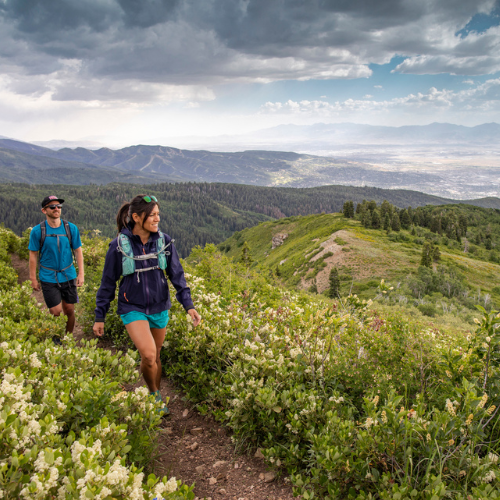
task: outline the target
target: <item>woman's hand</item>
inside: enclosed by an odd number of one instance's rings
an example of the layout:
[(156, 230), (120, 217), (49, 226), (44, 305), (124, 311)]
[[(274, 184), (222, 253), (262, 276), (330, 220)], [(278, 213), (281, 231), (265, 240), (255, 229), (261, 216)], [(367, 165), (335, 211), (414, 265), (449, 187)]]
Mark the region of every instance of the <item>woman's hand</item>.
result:
[(104, 322), (95, 322), (93, 326), (93, 331), (96, 336), (101, 337), (104, 333)]
[(195, 327), (199, 325), (201, 321), (201, 317), (198, 312), (194, 309), (191, 309), (186, 312), (189, 314), (193, 321), (193, 327)]

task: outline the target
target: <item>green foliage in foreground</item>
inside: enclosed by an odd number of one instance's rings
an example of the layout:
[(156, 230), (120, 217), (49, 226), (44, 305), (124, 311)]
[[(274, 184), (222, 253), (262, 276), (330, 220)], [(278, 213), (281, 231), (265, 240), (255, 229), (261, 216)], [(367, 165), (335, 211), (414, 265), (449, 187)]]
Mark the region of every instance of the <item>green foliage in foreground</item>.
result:
[(441, 331), (403, 320), (398, 314), (381, 316), (371, 309), (371, 304), (352, 296), (337, 302), (284, 291), (272, 279), (231, 261), (210, 245), (193, 251), (191, 265), (186, 264), (187, 277), (197, 308), (204, 320), (195, 330), (180, 305), (174, 302), (162, 357), (167, 374), (179, 383), (202, 412), (209, 412), (233, 429), (235, 441), (242, 449), (260, 447), (270, 465), (290, 473), (297, 493), (308, 499), (473, 499), (500, 498), (500, 430), (498, 419), (500, 400), (500, 321), (495, 312), (481, 311), (482, 319), (469, 337)]
[[(155, 442), (160, 418), (157, 412), (158, 405), (144, 387), (128, 392), (122, 386), (137, 380), (136, 357), (134, 352), (112, 354), (109, 350), (96, 349), (96, 341), (84, 342), (78, 347), (71, 336), (65, 336), (62, 347), (53, 345), (51, 336), (62, 336), (65, 328), (65, 317), (55, 318), (43, 311), (31, 296), (31, 288), (26, 285), (20, 286), (11, 280), (13, 270), (5, 274), (5, 267), (0, 267), (0, 306), (2, 313), (0, 320), (0, 499), (41, 499), (52, 498), (69, 499), (91, 498), (128, 500), (132, 498), (146, 500), (155, 498), (190, 499), (194, 497), (191, 489), (172, 478), (145, 477), (142, 468), (148, 465), (155, 450)], [(0, 228), (0, 257), (12, 242), (13, 233)]]

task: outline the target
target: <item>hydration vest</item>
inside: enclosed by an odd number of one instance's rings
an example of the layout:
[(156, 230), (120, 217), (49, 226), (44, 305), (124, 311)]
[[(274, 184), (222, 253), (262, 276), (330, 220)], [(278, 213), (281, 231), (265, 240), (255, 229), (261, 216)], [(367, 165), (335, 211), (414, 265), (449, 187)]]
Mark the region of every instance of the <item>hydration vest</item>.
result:
[[(57, 277), (57, 273), (64, 273), (67, 278), (65, 271), (74, 265), (75, 257), (74, 250), (72, 247), (72, 237), (71, 232), (68, 221), (62, 220), (66, 235), (56, 234), (47, 234), (46, 221), (42, 221), (40, 224), (41, 233), (40, 242), (40, 249), (38, 255), (38, 267), (54, 272), (56, 281), (59, 284)], [(55, 269), (49, 268), (40, 264), (40, 258), (42, 251), (43, 245), (45, 241), (46, 237), (53, 237), (57, 238), (57, 246), (59, 253), (61, 253), (59, 237), (60, 238), (68, 237), (69, 245), (73, 255), (73, 262), (69, 265), (62, 269)]]
[[(145, 255), (134, 255), (129, 237), (121, 232), (117, 239), (117, 248), (122, 254), (122, 276), (131, 275), (129, 274), (137, 273), (137, 282), (140, 283), (140, 273), (153, 270), (160, 269), (164, 272), (167, 268), (167, 255), (171, 255), (167, 249), (174, 240), (172, 240), (166, 245), (164, 235), (161, 231), (158, 231), (159, 237), (156, 241), (156, 251)], [(146, 268), (142, 268), (136, 269), (135, 261), (143, 261), (144, 260), (155, 258), (158, 260), (158, 265)]]

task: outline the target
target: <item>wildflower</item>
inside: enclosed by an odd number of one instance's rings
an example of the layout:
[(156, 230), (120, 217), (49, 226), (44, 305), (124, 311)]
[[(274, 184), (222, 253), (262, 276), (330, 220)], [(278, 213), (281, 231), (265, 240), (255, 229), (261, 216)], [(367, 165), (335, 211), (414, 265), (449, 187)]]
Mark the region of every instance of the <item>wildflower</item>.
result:
[(448, 412), (451, 416), (456, 416), (455, 408), (454, 407), (452, 403), (448, 398), (446, 401), (446, 408)]
[(488, 395), (485, 393), (482, 398), (480, 402), (477, 407), (478, 409), (482, 409), (485, 405), (488, 398)]
[(491, 339), (488, 335), (485, 339), (487, 343), (490, 343), (491, 341)]
[(467, 471), (461, 470), (459, 474), (459, 477), (463, 477), (466, 476), (467, 473), (465, 472)]
[(480, 325), (480, 322), (478, 318), (474, 318), (474, 320), (473, 320), (476, 324)]
[(375, 407), (377, 407), (379, 401), (379, 397), (380, 396), (376, 395), (373, 400), (374, 401), (372, 401)]
[(445, 372), (448, 377), (448, 378), (452, 378), (452, 375), (450, 371), (449, 370), (445, 370), (447, 371)]
[(484, 482), (488, 483), (492, 481), (496, 478), (496, 475), (494, 471), (492, 470), (490, 470), (486, 475), (484, 478)]
[(491, 415), (494, 411), (496, 408), (496, 407), (497, 406), (493, 405), (489, 407), (486, 412), (489, 415)]
[(428, 442), (430, 442), (431, 438), (430, 434), (428, 433), (426, 436), (427, 443)]
[(386, 414), (386, 411), (384, 410), (381, 415), (382, 421), (385, 425), (388, 421), (387, 416)]
[(451, 446), (456, 442), (452, 439), (450, 439), (448, 443), (449, 445), (450, 446)]
[(366, 420), (365, 424), (364, 425), (368, 430), (374, 423), (372, 418), (368, 417)]
[(469, 426), (472, 422), (473, 418), (473, 414), (471, 413), (468, 417), (466, 421), (466, 425)]

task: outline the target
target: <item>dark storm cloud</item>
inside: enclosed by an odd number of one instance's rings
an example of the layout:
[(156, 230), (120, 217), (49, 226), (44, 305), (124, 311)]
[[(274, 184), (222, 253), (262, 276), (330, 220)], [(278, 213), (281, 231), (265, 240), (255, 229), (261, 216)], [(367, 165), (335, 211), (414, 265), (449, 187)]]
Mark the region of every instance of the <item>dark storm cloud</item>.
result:
[[(95, 88), (95, 99), (116, 99), (122, 84), (124, 95), (130, 96), (131, 82), (182, 85), (209, 85), (223, 82), (268, 81), (280, 79), (302, 79), (354, 78), (370, 76), (369, 63), (387, 63), (396, 54), (408, 57), (398, 71), (419, 73), (449, 71), (451, 67), (461, 74), (477, 74), (489, 72), (498, 65), (499, 33), (492, 28), (483, 34), (456, 35), (479, 12), (486, 14), (496, 7), (492, 0), (439, 0), (420, 2), (412, 0), (173, 0), (0, 0), (0, 74), (8, 76), (10, 89), (26, 94), (32, 86), (26, 79), (27, 75), (52, 75), (51, 81), (31, 80), (60, 99), (88, 99), (89, 89)], [(148, 95), (147, 89), (141, 87), (140, 96)]]

